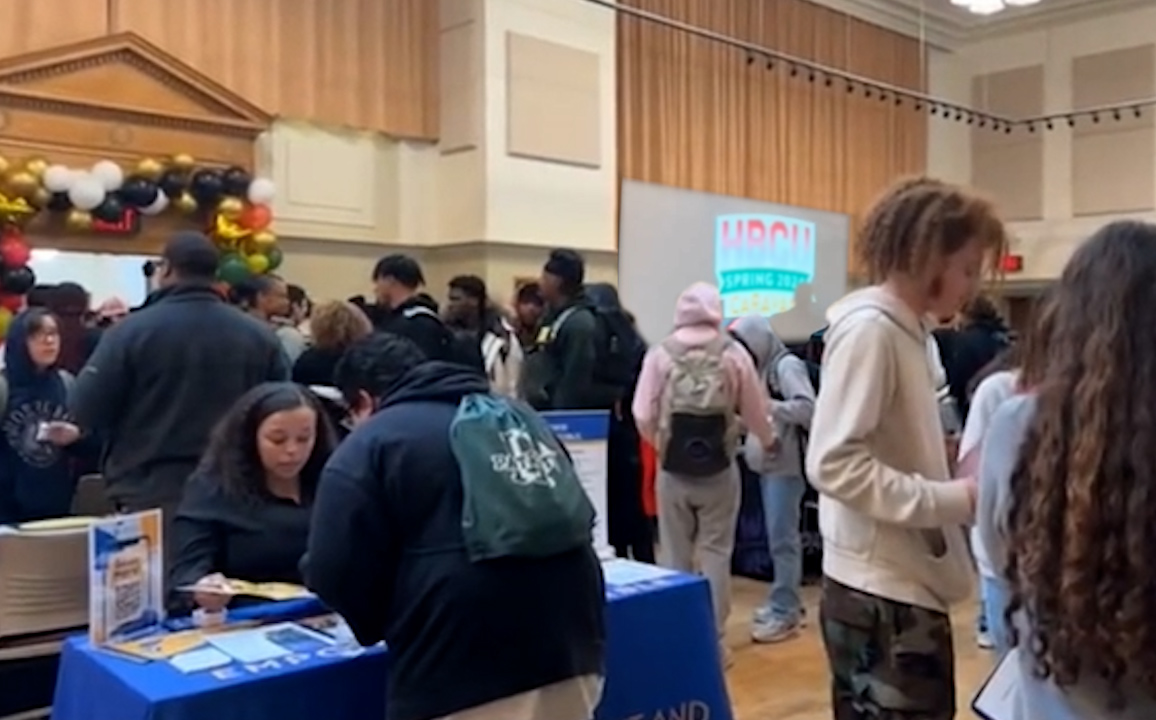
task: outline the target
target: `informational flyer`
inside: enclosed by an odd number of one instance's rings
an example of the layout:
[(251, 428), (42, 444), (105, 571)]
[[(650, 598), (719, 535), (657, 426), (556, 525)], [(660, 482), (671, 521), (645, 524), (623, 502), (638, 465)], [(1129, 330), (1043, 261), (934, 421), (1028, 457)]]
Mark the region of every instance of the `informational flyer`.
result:
[(164, 616), (163, 581), (163, 547), (161, 510), (149, 511), (100, 519), (89, 525), (89, 637), (94, 646), (136, 639), (158, 631)]
[(596, 511), (596, 519), (593, 534), (594, 548), (600, 557), (610, 557), (614, 554), (609, 542), (607, 520), (607, 506), (608, 464), (607, 446), (610, 414), (606, 411), (553, 411), (542, 414), (570, 455), (578, 475)]

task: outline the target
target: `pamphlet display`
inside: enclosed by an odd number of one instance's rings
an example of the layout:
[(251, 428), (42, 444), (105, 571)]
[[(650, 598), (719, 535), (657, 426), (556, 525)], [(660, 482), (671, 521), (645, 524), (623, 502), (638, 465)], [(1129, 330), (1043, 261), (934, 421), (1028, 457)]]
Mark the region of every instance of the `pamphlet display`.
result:
[(605, 411), (553, 411), (542, 414), (569, 454), (579, 477), (596, 511), (596, 517), (593, 535), (593, 546), (600, 557), (611, 557), (615, 554), (609, 542), (607, 521), (607, 507), (608, 463), (607, 446), (609, 426), (609, 413)]
[(164, 613), (163, 584), (163, 547), (161, 510), (151, 510), (143, 512), (95, 520), (89, 527), (89, 638), (94, 645), (103, 645), (142, 637), (160, 631)]

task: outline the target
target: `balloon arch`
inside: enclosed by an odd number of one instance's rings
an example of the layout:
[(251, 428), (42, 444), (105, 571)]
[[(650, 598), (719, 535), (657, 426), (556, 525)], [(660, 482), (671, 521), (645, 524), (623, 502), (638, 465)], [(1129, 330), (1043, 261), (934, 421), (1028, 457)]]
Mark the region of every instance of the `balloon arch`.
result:
[(230, 286), (251, 276), (271, 272), (281, 264), (282, 254), (271, 228), (275, 184), (268, 178), (254, 177), (242, 167), (202, 167), (188, 154), (178, 154), (166, 160), (143, 158), (129, 172), (112, 160), (102, 160), (85, 169), (72, 168), (36, 157), (15, 163), (0, 155), (0, 335), (24, 304), (24, 297), (37, 281), (28, 264), (32, 254), (22, 232), (30, 220), (45, 213), (61, 217), (66, 228), (81, 232), (104, 226), (133, 225), (138, 219), (176, 213), (198, 223), (222, 251), (217, 279)]

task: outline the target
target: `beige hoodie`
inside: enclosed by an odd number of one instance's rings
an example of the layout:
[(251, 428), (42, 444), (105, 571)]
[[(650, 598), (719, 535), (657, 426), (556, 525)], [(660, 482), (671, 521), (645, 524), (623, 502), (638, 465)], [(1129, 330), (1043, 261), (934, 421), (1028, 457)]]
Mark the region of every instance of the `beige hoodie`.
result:
[(972, 503), (966, 485), (950, 478), (936, 395), (934, 369), (930, 367), (927, 349), (928, 330), (914, 311), (882, 288), (872, 287), (850, 294), (829, 310), (821, 388), (813, 416), (807, 460), (809, 478), (821, 494), (819, 508), (824, 547), (824, 573), (836, 582), (880, 597), (941, 611), (971, 596), (973, 574), (963, 527), (973, 519)]

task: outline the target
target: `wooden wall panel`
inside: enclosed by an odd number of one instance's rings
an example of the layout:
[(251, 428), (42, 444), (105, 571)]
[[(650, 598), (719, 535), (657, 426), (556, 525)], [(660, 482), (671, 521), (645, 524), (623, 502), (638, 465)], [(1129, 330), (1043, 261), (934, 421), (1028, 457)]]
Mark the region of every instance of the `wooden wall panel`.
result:
[(0, 58), (117, 32), (131, 30), (274, 115), (330, 125), (381, 131), (397, 137), (432, 139), (437, 136), (438, 30), (438, 3), (431, 0), (6, 0), (4, 21), (0, 23)]
[(82, 41), (106, 34), (109, 27), (108, 3), (103, 0), (6, 0), (3, 4), (3, 13), (0, 22), (0, 59)]
[[(927, 116), (907, 104), (846, 92), (839, 82), (827, 88), (820, 77), (810, 83), (804, 72), (793, 79), (784, 67), (769, 73), (761, 61), (749, 66), (743, 52), (623, 15), (619, 22), (619, 168), (626, 178), (845, 213), (858, 217), (882, 189), (899, 176), (926, 170)], [(924, 68), (919, 42), (801, 0), (754, 2), (742, 0), (624, 0), (634, 7), (881, 81), (913, 89), (922, 89)]]

